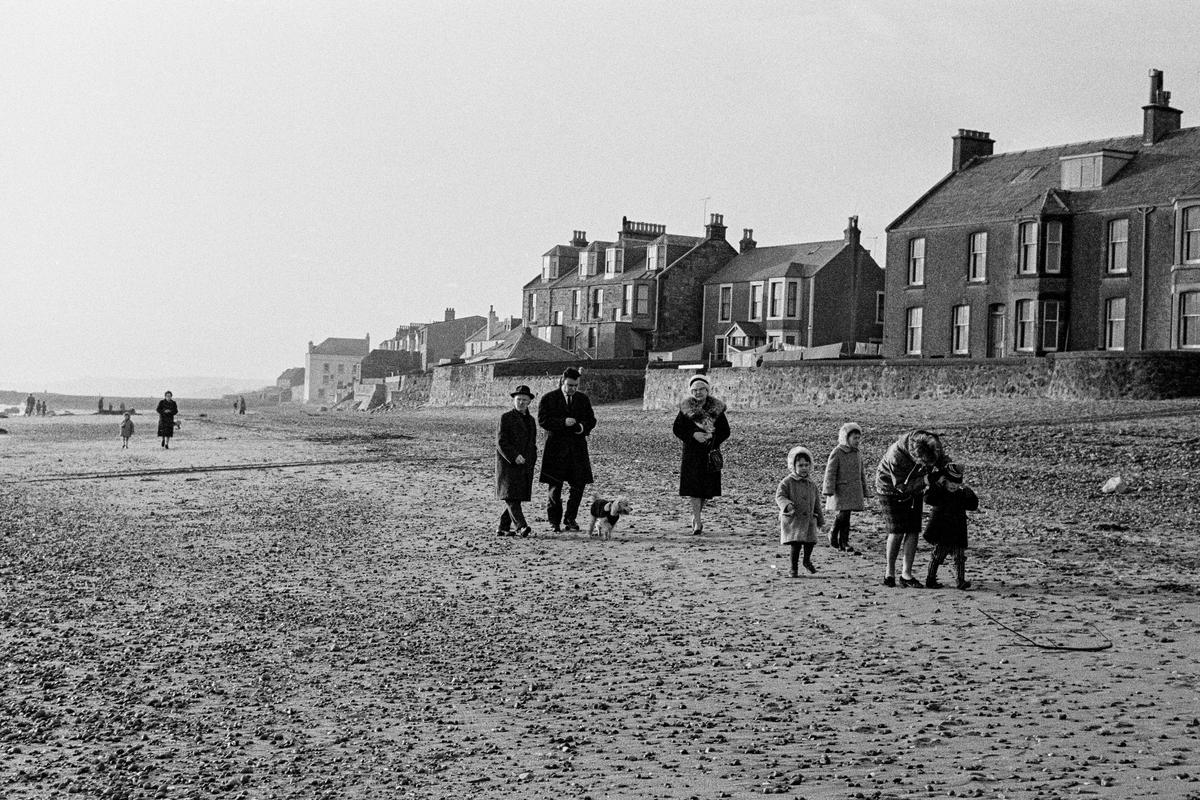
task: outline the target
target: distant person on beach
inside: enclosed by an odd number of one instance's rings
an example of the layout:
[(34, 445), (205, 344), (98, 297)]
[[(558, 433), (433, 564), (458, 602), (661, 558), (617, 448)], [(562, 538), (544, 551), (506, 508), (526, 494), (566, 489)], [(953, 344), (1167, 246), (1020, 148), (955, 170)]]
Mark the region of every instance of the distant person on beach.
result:
[(922, 588), (923, 582), (915, 578), (912, 573), (922, 522), (922, 509), (926, 477), (945, 465), (947, 461), (941, 441), (935, 434), (921, 430), (913, 430), (901, 435), (886, 451), (876, 470), (875, 487), (887, 528), (885, 586), (892, 587), (898, 585), (895, 573), (896, 561), (903, 548), (903, 561), (899, 585), (911, 588)]
[(829, 455), (824, 474), (822, 492), (826, 497), (826, 510), (836, 515), (829, 536), (829, 546), (842, 551), (850, 550), (849, 541), (851, 513), (864, 510), (866, 496), (871, 496), (871, 488), (859, 449), (862, 437), (861, 427), (857, 423), (848, 422), (839, 429), (838, 444)]
[(36, 401), (33, 395), (29, 394), (26, 400), (25, 407), (25, 416), (33, 416), (36, 403)]
[(682, 443), (680, 470), (679, 495), (689, 499), (691, 506), (691, 528), (693, 536), (703, 533), (702, 511), (707, 501), (721, 495), (721, 474), (724, 459), (719, 447), (730, 437), (730, 428), (725, 414), (726, 404), (710, 394), (710, 383), (704, 375), (692, 375), (688, 383), (688, 393), (681, 401), (672, 429), (674, 434)]
[(244, 415), (246, 412), (246, 402), (244, 396), (240, 396), (237, 405), (239, 415)]
[(98, 400), (98, 413), (103, 413), (104, 409), (104, 398), (100, 397)]
[(963, 483), (963, 471), (957, 464), (949, 463), (937, 472), (928, 476), (925, 503), (930, 506), (930, 513), (924, 535), (926, 540), (935, 546), (925, 583), (926, 588), (935, 589), (943, 587), (937, 580), (938, 568), (948, 558), (952, 558), (955, 566), (957, 589), (968, 590), (971, 584), (965, 578), (966, 551), (968, 543), (967, 528), (967, 511), (978, 511), (979, 503), (978, 498), (972, 489)]
[[(539, 481), (548, 485), (547, 517), (553, 531), (580, 531), (577, 516), (586, 485), (594, 481), (588, 448), (588, 436), (597, 423), (589, 397), (578, 390), (581, 373), (575, 367), (566, 368), (560, 380), (560, 389), (544, 394), (540, 401), (537, 414), (538, 425), (547, 431)], [(564, 510), (562, 494), (564, 484), (569, 484), (569, 494)]]
[(501, 415), (496, 444), (496, 496), (506, 504), (501, 515), (497, 532), (499, 536), (527, 536), (532, 532), (522, 511), (522, 502), (531, 500), (534, 469), (537, 458), (537, 422), (528, 411), (534, 395), (527, 385), (519, 385), (510, 395), (514, 407)]
[(824, 519), (820, 491), (811, 478), (812, 462), (811, 452), (803, 446), (794, 446), (788, 454), (788, 464), (789, 474), (782, 479), (777, 488), (775, 500), (779, 510), (780, 532), (780, 543), (790, 546), (790, 577), (797, 578), (801, 551), (803, 554), (803, 565), (808, 572), (816, 574), (817, 570), (811, 559), (819, 531), (824, 526)]
[(131, 418), (131, 413), (126, 410), (121, 425), (122, 449), (127, 449), (130, 438), (134, 432), (134, 424)]
[(156, 412), (159, 416), (157, 435), (161, 437), (161, 447), (169, 449), (169, 444), (177, 424), (174, 418), (178, 412), (178, 406), (174, 400), (172, 392), (167, 391), (156, 407)]

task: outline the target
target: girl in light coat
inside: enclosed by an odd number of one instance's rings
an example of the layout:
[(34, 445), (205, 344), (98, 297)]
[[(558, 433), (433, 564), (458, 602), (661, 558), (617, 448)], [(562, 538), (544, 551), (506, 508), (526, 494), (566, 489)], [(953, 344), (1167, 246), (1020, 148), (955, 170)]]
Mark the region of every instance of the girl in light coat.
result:
[(857, 423), (848, 422), (839, 429), (838, 444), (829, 455), (824, 475), (822, 492), (827, 498), (827, 510), (836, 515), (829, 537), (830, 546), (843, 551), (850, 549), (848, 542), (851, 512), (863, 510), (865, 498), (871, 496), (871, 488), (859, 450), (862, 434), (861, 428)]
[(780, 528), (780, 543), (790, 545), (790, 577), (797, 577), (799, 557), (803, 550), (803, 565), (811, 574), (817, 571), (811, 560), (811, 555), (817, 540), (817, 531), (824, 523), (820, 492), (811, 479), (812, 459), (811, 451), (802, 446), (795, 446), (788, 454), (789, 473), (779, 484), (775, 498), (779, 510)]

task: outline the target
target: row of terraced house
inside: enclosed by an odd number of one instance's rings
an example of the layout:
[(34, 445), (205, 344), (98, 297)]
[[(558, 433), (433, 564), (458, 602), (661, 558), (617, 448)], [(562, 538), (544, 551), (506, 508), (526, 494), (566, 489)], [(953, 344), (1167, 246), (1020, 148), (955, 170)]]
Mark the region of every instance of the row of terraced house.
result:
[(851, 217), (840, 239), (760, 247), (748, 228), (736, 249), (728, 243), (723, 217), (713, 213), (702, 237), (668, 233), (663, 225), (624, 220), (612, 241), (589, 241), (582, 230), (544, 254), (540, 273), (523, 287), (523, 315), (538, 337), (584, 358), (692, 358), (725, 361), (749, 349), (847, 354), (876, 352), (889, 357), (998, 358), (1083, 350), (1134, 351), (1200, 349), (1200, 128), (1181, 128), (1181, 112), (1172, 107), (1159, 70), (1150, 71), (1150, 101), (1143, 106), (1141, 134), (997, 155), (989, 133), (964, 129), (952, 138), (951, 171), (887, 227), (887, 269), (883, 271), (860, 242), (857, 218)]

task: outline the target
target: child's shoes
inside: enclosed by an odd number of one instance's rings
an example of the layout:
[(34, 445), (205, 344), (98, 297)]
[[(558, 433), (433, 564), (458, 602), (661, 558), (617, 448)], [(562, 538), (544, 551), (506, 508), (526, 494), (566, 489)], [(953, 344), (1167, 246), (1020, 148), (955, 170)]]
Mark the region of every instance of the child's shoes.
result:
[(814, 574), (818, 571), (811, 561), (807, 560), (803, 562), (803, 565), (808, 572)]
[(966, 580), (962, 580), (957, 583), (957, 588), (960, 590), (968, 590), (971, 586), (971, 582)]

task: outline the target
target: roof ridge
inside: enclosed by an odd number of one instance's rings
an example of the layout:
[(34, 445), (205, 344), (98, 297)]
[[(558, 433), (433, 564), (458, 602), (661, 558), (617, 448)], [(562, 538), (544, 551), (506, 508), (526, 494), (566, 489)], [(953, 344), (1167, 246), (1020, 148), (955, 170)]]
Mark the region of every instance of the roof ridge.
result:
[[(1141, 138), (1141, 134), (1128, 134), (1123, 136), (1116, 136), (1065, 143), (1021, 150), (1006, 151), (985, 156), (977, 156), (978, 161), (982, 162), (1011, 155), (1019, 155), (1066, 148), (1070, 148), (1106, 142), (1120, 141)], [(1189, 128), (1181, 128), (1173, 133), (1180, 133), (1191, 131), (1200, 130), (1200, 126), (1194, 126)]]

